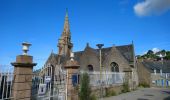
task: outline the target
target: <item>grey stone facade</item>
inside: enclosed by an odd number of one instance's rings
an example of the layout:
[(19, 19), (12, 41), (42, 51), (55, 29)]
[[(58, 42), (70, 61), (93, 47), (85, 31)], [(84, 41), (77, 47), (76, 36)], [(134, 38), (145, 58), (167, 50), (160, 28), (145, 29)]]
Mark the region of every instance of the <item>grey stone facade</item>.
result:
[[(136, 69), (135, 59), (134, 44), (132, 43), (128, 45), (119, 46), (115, 46), (104, 48), (102, 48), (102, 62), (103, 70), (114, 72), (115, 72), (114, 68), (113, 67), (115, 66), (118, 68), (118, 72), (125, 72), (126, 78), (127, 82), (128, 81), (131, 88), (136, 87), (138, 84), (137, 67)], [(72, 51), (73, 44), (71, 42), (71, 34), (69, 24), (68, 15), (66, 12), (66, 15), (64, 25), (64, 29), (60, 39), (59, 38), (58, 47), (58, 54), (56, 54), (52, 52), (46, 62), (46, 64), (50, 63), (51, 64), (56, 68), (54, 69), (60, 69), (56, 67), (62, 66), (60, 67), (64, 69), (63, 65), (64, 66), (66, 62), (69, 58), (70, 54)], [(99, 63), (99, 49), (92, 48), (88, 43), (84, 50), (80, 51), (74, 52), (74, 59), (79, 62), (80, 68), (79, 70), (90, 71), (98, 71), (100, 70)], [(115, 65), (114, 66), (111, 65), (111, 63)]]
[[(166, 86), (166, 81), (170, 81), (170, 62), (169, 60), (161, 61), (144, 60), (138, 60), (137, 65), (138, 69), (139, 83), (141, 84), (145, 83), (143, 84), (147, 84), (151, 86), (158, 86), (156, 82), (156, 81), (160, 81), (165, 80), (164, 85), (165, 84), (164, 86)], [(161, 81), (159, 85), (160, 85), (161, 87), (162, 83)]]

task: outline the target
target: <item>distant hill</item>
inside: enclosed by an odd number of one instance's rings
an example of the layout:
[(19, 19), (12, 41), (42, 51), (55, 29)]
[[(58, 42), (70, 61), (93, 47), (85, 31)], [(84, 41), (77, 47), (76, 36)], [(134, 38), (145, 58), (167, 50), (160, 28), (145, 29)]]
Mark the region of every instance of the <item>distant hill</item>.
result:
[(136, 55), (137, 59), (142, 59), (155, 60), (163, 60), (161, 59), (166, 60), (170, 60), (170, 51), (162, 50), (161, 50), (157, 52), (153, 52), (152, 50), (148, 50), (146, 54), (142, 55), (137, 55), (137, 57)]

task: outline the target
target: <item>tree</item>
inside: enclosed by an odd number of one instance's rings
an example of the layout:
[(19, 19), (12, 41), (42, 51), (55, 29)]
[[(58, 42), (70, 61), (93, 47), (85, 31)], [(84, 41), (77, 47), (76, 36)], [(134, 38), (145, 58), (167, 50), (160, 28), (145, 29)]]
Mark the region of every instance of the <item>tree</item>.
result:
[(170, 51), (167, 51), (163, 49), (163, 50), (160, 51), (155, 53), (154, 55), (154, 52), (151, 50), (147, 50), (149, 51), (145, 54), (140, 56), (139, 55), (137, 56), (139, 60), (140, 59), (144, 59), (151, 58), (159, 60), (162, 58), (159, 57), (159, 53), (160, 55), (161, 53), (166, 60), (170, 60)]
[(87, 73), (83, 73), (82, 75), (81, 73), (81, 77), (80, 88), (80, 96), (79, 94), (80, 100), (90, 100), (91, 99), (90, 96), (91, 93), (90, 84), (89, 85), (90, 81), (89, 77)]
[(161, 53), (165, 53), (167, 52), (163, 49), (162, 51), (161, 49)]
[(148, 50), (147, 55), (151, 55), (155, 53), (151, 50)]
[(170, 60), (170, 51), (166, 51), (166, 54), (165, 59)]

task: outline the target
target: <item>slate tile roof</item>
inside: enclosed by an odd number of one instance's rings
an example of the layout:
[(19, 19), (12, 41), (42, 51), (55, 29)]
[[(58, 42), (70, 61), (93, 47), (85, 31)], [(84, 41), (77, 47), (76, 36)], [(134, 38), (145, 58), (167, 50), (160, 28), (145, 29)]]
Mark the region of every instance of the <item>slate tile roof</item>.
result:
[[(131, 44), (127, 45), (119, 46), (116, 46), (117, 50), (119, 50), (119, 51), (127, 61), (132, 62), (133, 62), (134, 58), (133, 60), (134, 54), (133, 45)], [(80, 57), (82, 56), (83, 52), (85, 52), (87, 50), (91, 50), (97, 55), (95, 56), (99, 56), (99, 49), (95, 49), (90, 47), (91, 46), (87, 46), (84, 51), (80, 51), (74, 52), (74, 59), (79, 62), (80, 62)], [(54, 53), (51, 53), (47, 61), (46, 60), (46, 64), (49, 62), (53, 64), (54, 65), (56, 65), (58, 62), (59, 55)], [(106, 57), (105, 55), (108, 55), (112, 48), (113, 47), (109, 47), (105, 48), (102, 48), (102, 54), (104, 54), (103, 57)], [(70, 58), (68, 57), (60, 56), (60, 63), (66, 63), (64, 62)], [(106, 58), (102, 58), (104, 59)]]
[[(116, 47), (123, 56), (127, 61), (132, 62), (134, 61), (134, 53), (133, 46), (134, 45), (130, 44), (129, 45), (117, 46)], [(76, 51), (78, 52), (74, 52), (75, 58), (79, 63), (80, 58), (79, 60), (79, 58), (83, 53), (85, 51)], [(102, 48), (102, 54), (106, 55), (109, 54), (109, 53), (112, 48), (113, 47), (108, 47), (106, 48)], [(96, 54), (97, 56), (99, 53), (99, 49), (95, 49), (88, 46), (89, 47), (84, 48), (86, 49), (90, 49), (93, 50)]]
[(156, 72), (159, 73), (160, 73), (160, 69), (162, 69), (162, 72), (165, 73), (170, 73), (170, 60), (164, 60), (166, 61), (161, 62), (163, 61), (145, 61), (141, 63), (152, 73), (154, 72), (154, 69), (156, 69)]

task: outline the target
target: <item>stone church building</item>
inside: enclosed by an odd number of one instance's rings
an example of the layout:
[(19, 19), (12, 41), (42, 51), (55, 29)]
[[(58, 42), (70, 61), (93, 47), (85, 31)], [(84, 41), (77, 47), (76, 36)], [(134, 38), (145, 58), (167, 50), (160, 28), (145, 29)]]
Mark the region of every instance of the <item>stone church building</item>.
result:
[[(90, 47), (89, 43), (88, 42), (84, 50), (75, 52), (73, 50), (72, 52), (73, 44), (71, 41), (71, 35), (69, 21), (68, 17), (68, 13), (66, 13), (64, 24), (64, 28), (60, 38), (59, 37), (58, 44), (58, 52), (57, 54), (52, 52), (49, 56), (46, 62), (46, 64), (50, 63), (53, 67), (54, 65), (55, 70), (60, 70), (60, 68), (65, 68), (63, 67), (68, 59), (70, 59), (70, 53), (73, 52), (74, 54), (74, 59), (78, 62), (80, 66), (79, 70), (94, 72), (92, 71), (98, 71), (100, 70), (99, 55), (99, 49), (94, 48)], [(102, 63), (103, 69), (109, 72), (125, 72), (126, 81), (128, 81), (131, 89), (137, 86), (138, 85), (138, 81), (137, 70), (136, 66), (134, 46), (133, 41), (131, 44), (119, 46), (113, 46), (101, 49), (102, 55)]]

